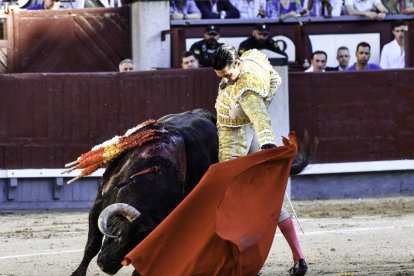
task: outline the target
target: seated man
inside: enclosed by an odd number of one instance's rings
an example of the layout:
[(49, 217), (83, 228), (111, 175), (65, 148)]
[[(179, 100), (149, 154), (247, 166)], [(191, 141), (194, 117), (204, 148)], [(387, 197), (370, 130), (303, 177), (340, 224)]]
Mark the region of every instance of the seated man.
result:
[(414, 0), (404, 0), (406, 1), (402, 1), (401, 4), (400, 10), (401, 14), (414, 14)]
[(347, 68), (349, 63), (350, 57), (349, 49), (345, 46), (342, 46), (337, 49), (337, 56), (336, 58), (338, 62), (338, 66), (334, 67), (326, 67), (325, 70), (328, 71), (345, 71)]
[(289, 17), (295, 17), (301, 14), (304, 14), (308, 11), (305, 9), (303, 9), (301, 1), (293, 0), (272, 0), (267, 2), (266, 11), (268, 17), (283, 20)]
[(131, 59), (125, 59), (121, 61), (119, 65), (119, 72), (125, 72), (134, 71), (135, 69), (135, 65), (133, 60)]
[(75, 9), (84, 8), (84, 4), (85, 0), (74, 0), (70, 1), (50, 0), (45, 0), (42, 2), (37, 4), (33, 4), (27, 7), (27, 10), (41, 10), (54, 9), (52, 10), (61, 9)]
[(27, 7), (27, 10), (40, 10), (55, 9), (59, 9), (59, 5), (60, 3), (59, 1), (51, 0), (45, 0), (42, 2), (37, 4), (33, 4)]
[(311, 66), (304, 72), (325, 72), (325, 69), (327, 61), (327, 56), (326, 52), (319, 50), (312, 53), (311, 62)]
[(404, 32), (407, 28), (407, 25), (402, 21), (398, 20), (392, 22), (392, 32), (395, 39), (384, 45), (381, 53), (380, 66), (384, 69), (392, 69), (405, 68), (405, 57), (404, 36)]
[(174, 20), (185, 19), (201, 19), (201, 13), (200, 11), (193, 0), (170, 0), (170, 19)]
[(335, 17), (340, 16), (342, 11), (343, 1), (341, 0), (304, 0), (304, 6), (307, 13), (304, 14), (308, 15), (313, 16)]
[(240, 13), (240, 18), (265, 18), (266, 16), (266, 0), (231, 0), (231, 3), (237, 8)]
[(219, 29), (216, 25), (210, 25), (205, 28), (204, 39), (196, 42), (191, 46), (190, 51), (194, 53), (200, 64), (205, 67), (211, 67), (212, 63), (212, 59), (213, 55), (216, 51), (224, 43), (219, 43), (218, 40), (220, 38)]
[(389, 12), (386, 8), (382, 3), (381, 0), (365, 0), (361, 1), (357, 0), (345, 0), (345, 6), (347, 11), (349, 15), (356, 15), (365, 16), (375, 20), (383, 20), (385, 17)]
[(382, 69), (378, 64), (370, 63), (368, 63), (368, 62), (370, 58), (370, 53), (371, 47), (368, 43), (364, 42), (361, 42), (357, 45), (356, 50), (356, 57), (357, 61), (351, 66), (346, 69), (349, 71), (372, 70), (375, 70)]
[(257, 24), (252, 31), (251, 36), (247, 39), (240, 43), (238, 52), (240, 56), (245, 52), (252, 49), (256, 49), (260, 50), (265, 49), (272, 51), (281, 55), (287, 58), (287, 54), (283, 51), (286, 49), (280, 49), (278, 43), (272, 39), (269, 35), (269, 30), (266, 24)]
[(218, 19), (239, 18), (240, 14), (236, 7), (233, 6), (229, 0), (211, 0), (209, 1), (196, 1), (196, 3), (202, 15), (202, 19)]
[(180, 61), (181, 67), (183, 69), (190, 69), (199, 68), (199, 64), (198, 60), (194, 54), (195, 53), (193, 53), (189, 51), (186, 51), (182, 53)]

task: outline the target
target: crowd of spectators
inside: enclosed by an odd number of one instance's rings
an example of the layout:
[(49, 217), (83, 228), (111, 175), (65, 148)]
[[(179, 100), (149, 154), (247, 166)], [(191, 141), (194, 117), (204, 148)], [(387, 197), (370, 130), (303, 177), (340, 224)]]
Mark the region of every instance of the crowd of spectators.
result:
[[(373, 70), (405, 68), (404, 32), (408, 26), (402, 21), (398, 20), (392, 22), (392, 31), (394, 38), (392, 41), (384, 45), (380, 56), (381, 60), (380, 64), (368, 63), (371, 56), (371, 45), (363, 41), (356, 46), (355, 53), (356, 62), (349, 66), (350, 58), (350, 51), (348, 47), (342, 46), (337, 49), (336, 57), (338, 65), (334, 67), (327, 67), (328, 54), (322, 50), (317, 50), (313, 52), (310, 59), (310, 64), (306, 59), (304, 64), (305, 72), (345, 71)], [(181, 57), (181, 68), (185, 69), (203, 67), (210, 67), (212, 59), (217, 48), (223, 44), (217, 41), (220, 37), (219, 28), (214, 25), (208, 25), (205, 30), (203, 39), (194, 43), (189, 50), (183, 53)], [(274, 41), (269, 35), (269, 30), (266, 24), (258, 24), (254, 26), (250, 37), (240, 43), (238, 53), (240, 55), (251, 49), (268, 50), (278, 54), (282, 58), (289, 59), (285, 52), (286, 46), (280, 47), (278, 41)]]
[(356, 46), (355, 53), (356, 62), (349, 66), (350, 54), (348, 47), (344, 46), (339, 47), (337, 51), (337, 56), (338, 66), (334, 67), (326, 67), (328, 57), (325, 51), (319, 50), (312, 52), (311, 64), (304, 66), (309, 68), (304, 71), (307, 72), (343, 71), (359, 71), (370, 70), (393, 69), (398, 69), (405, 68), (404, 34), (404, 31), (407, 26), (401, 21), (394, 21), (392, 25), (392, 32), (394, 36), (393, 40), (383, 46), (380, 57), (380, 64), (373, 63), (369, 62), (371, 55), (371, 45), (365, 41), (361, 42)]
[[(270, 18), (282, 20), (289, 17), (313, 16), (334, 17), (345, 15), (365, 16), (373, 19), (380, 20), (389, 14), (414, 14), (414, 0), (170, 0), (170, 19), (174, 20), (185, 19), (220, 19), (243, 18)], [(51, 9), (59, 9), (81, 8), (85, 7), (85, 0), (30, 0), (31, 4), (26, 7), (28, 10)], [(118, 0), (100, 0), (99, 3), (105, 7), (119, 7), (126, 1)]]
[[(283, 20), (289, 17), (310, 16), (321, 16), (328, 17), (346, 15), (364, 16), (376, 20), (382, 20), (389, 14), (414, 14), (414, 0), (202, 0), (170, 0), (170, 19), (174, 20), (187, 19), (218, 19), (241, 18), (272, 18)], [(397, 25), (393, 24), (393, 34), (395, 39), (384, 46), (381, 52), (381, 63), (373, 65), (368, 63), (364, 66), (364, 59), (369, 60), (370, 54), (370, 45), (366, 43), (359, 44), (356, 50), (356, 63), (348, 67), (350, 56), (348, 47), (343, 46), (338, 49), (336, 58), (338, 62), (338, 67), (326, 67), (328, 57), (324, 51), (320, 50), (313, 52), (309, 62), (305, 61), (306, 72), (340, 71), (352, 69), (358, 70), (373, 69), (403, 68), (405, 59), (403, 34), (406, 27), (400, 21), (396, 21)], [(220, 34), (218, 26), (208, 25), (205, 30), (203, 39), (194, 43), (181, 61), (182, 68), (210, 67), (213, 53), (223, 44), (219, 42)], [(269, 34), (269, 30), (266, 24), (257, 24), (252, 30), (250, 37), (240, 43), (238, 51), (240, 55), (250, 49), (269, 50), (287, 58), (286, 49), (286, 43), (282, 40), (275, 42)], [(35, 0), (37, 3), (27, 6), (28, 10), (71, 8), (81, 8), (86, 0)], [(107, 0), (109, 6), (121, 6), (121, 0)]]
[[(220, 34), (219, 27), (215, 25), (208, 25), (204, 31), (204, 38), (193, 43), (188, 51), (182, 54), (180, 63), (182, 68), (186, 69), (190, 68), (207, 67), (211, 67), (213, 57), (216, 51), (216, 50), (224, 44), (219, 42)], [(280, 58), (288, 60), (288, 57), (285, 51), (287, 46), (283, 40), (274, 40), (269, 34), (269, 30), (267, 24), (257, 24), (252, 28), (251, 36), (240, 43), (238, 50), (238, 54), (241, 55), (245, 52), (252, 49), (264, 50), (268, 50), (279, 55)], [(185, 61), (190, 61), (189, 57), (194, 57), (197, 61), (196, 67), (185, 64)]]
[(202, 0), (170, 0), (170, 11), (171, 19), (190, 19), (194, 18), (211, 19), (248, 18), (274, 18), (282, 20), (288, 17), (312, 16), (335, 17), (345, 15), (349, 15), (364, 16), (372, 19), (379, 20), (384, 19), (387, 14), (410, 14), (414, 13), (413, 0)]

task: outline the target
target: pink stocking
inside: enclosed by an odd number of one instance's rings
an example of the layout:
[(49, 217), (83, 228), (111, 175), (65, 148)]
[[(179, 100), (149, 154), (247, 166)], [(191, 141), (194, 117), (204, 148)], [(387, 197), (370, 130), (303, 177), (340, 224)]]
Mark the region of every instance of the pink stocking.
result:
[(304, 259), (304, 256), (302, 251), (297, 237), (295, 228), (291, 217), (290, 217), (278, 223), (278, 226), (283, 235), (287, 241), (291, 249), (293, 257), (294, 262), (298, 261), (300, 259)]

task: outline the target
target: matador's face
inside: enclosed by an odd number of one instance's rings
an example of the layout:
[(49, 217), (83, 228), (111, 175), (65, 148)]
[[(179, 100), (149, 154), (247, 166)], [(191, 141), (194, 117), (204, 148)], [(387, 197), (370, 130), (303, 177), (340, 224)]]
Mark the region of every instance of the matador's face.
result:
[(238, 77), (240, 74), (242, 66), (242, 62), (240, 60), (236, 60), (232, 65), (224, 67), (222, 70), (215, 70), (216, 73), (218, 77), (226, 79), (228, 81), (235, 81)]

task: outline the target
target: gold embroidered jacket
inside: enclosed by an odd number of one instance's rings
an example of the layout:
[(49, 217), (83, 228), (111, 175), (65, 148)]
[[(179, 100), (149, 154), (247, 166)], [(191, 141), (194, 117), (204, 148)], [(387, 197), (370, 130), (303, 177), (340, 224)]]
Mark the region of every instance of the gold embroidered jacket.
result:
[(246, 127), (252, 125), (259, 141), (260, 146), (270, 143), (275, 145), (275, 139), (267, 109), (281, 83), (281, 77), (273, 68), (264, 54), (257, 50), (253, 49), (245, 52), (240, 58), (243, 62), (241, 72), (237, 80), (233, 83), (225, 83), (224, 78), (220, 83), (218, 95), (215, 106), (217, 113), (217, 122), (219, 137), (219, 158), (221, 161), (247, 154), (246, 149), (250, 144)]

